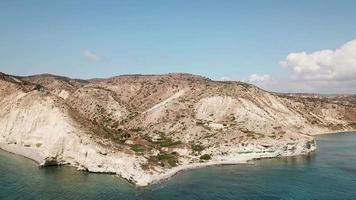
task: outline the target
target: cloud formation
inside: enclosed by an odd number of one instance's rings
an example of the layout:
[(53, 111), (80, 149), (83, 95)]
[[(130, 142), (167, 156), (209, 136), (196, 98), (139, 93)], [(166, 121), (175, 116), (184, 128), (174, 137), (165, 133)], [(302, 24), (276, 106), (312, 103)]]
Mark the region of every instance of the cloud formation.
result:
[(93, 61), (100, 61), (101, 59), (98, 55), (88, 50), (86, 50), (83, 52), (83, 56), (86, 60)]
[(283, 68), (288, 70), (289, 74), (282, 76), (278, 76), (266, 74), (253, 74), (248, 77), (247, 81), (258, 86), (271, 91), (286, 92), (293, 92), (324, 93), (333, 94), (356, 93), (356, 39), (349, 42), (334, 50), (325, 49), (309, 53), (304, 52), (292, 53), (288, 54), (284, 60), (279, 62), (279, 63)]
[(327, 81), (335, 81), (356, 80), (356, 39), (343, 45), (339, 48), (335, 50), (322, 50), (310, 53), (303, 52), (297, 53), (290, 53), (286, 58), (286, 59), (280, 62), (280, 65), (290, 70), (293, 78), (298, 79), (304, 80)]
[(233, 80), (231, 78), (227, 76), (224, 76), (220, 78), (220, 81), (228, 81)]
[(251, 83), (262, 82), (270, 81), (271, 80), (271, 76), (268, 74), (263, 74), (261, 75), (257, 74), (254, 74), (250, 75), (247, 81)]

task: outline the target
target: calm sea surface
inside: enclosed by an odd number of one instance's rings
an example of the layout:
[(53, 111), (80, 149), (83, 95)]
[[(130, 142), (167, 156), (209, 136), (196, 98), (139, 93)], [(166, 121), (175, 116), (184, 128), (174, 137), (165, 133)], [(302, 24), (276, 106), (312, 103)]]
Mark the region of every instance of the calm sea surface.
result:
[(0, 150), (0, 199), (66, 199), (101, 199), (105, 200), (112, 199), (129, 200), (133, 199), (158, 200), (190, 200), (199, 199), (203, 200), (218, 199), (237, 199), (260, 200), (289, 199), (302, 200), (314, 199), (323, 200), (356, 200), (356, 133), (342, 133), (322, 136), (317, 137), (318, 151), (312, 155), (281, 159), (272, 159), (257, 161), (255, 165), (243, 165), (212, 167), (184, 172), (174, 177), (170, 181), (144, 188), (136, 188), (114, 176), (81, 172), (69, 167), (51, 167), (40, 169), (30, 160), (4, 152)]

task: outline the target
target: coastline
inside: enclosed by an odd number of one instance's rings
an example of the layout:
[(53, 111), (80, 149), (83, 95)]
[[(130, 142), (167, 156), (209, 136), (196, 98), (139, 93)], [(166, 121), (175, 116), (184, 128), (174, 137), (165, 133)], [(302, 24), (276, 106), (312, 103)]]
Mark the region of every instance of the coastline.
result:
[(252, 161), (256, 160), (265, 159), (277, 158), (290, 157), (302, 155), (306, 155), (310, 153), (315, 152), (316, 148), (315, 146), (315, 149), (311, 149), (311, 151), (302, 153), (298, 153), (294, 154), (295, 153), (287, 154), (281, 154), (278, 151), (274, 152), (258, 153), (254, 153), (240, 154), (240, 157), (235, 157), (234, 159), (226, 160), (215, 160), (206, 162), (194, 163), (187, 164), (172, 168), (161, 174), (154, 176), (152, 180), (148, 183), (141, 184), (136, 182), (136, 186), (147, 186), (160, 183), (168, 180), (178, 174), (187, 171), (195, 169), (211, 167), (217, 166), (228, 165), (255, 165)]
[(38, 152), (32, 149), (29, 149), (25, 147), (15, 146), (0, 142), (0, 149), (9, 153), (17, 155), (25, 158), (31, 160), (37, 164), (40, 165), (42, 164), (44, 159), (42, 157), (40, 154), (40, 152)]
[(346, 130), (338, 131), (330, 132), (326, 132), (318, 133), (310, 136), (315, 137), (321, 135), (337, 134), (340, 133), (347, 133), (356, 132), (356, 129), (350, 129)]
[(147, 184), (134, 184), (139, 187), (143, 187), (155, 184), (158, 184), (168, 180), (177, 175), (186, 171), (203, 168), (218, 166), (229, 165), (250, 165), (254, 164), (248, 162), (252, 160), (249, 160), (245, 161), (214, 161), (202, 163), (192, 163), (185, 165), (181, 165), (177, 167), (169, 169), (164, 173), (158, 176), (157, 176)]
[[(262, 159), (280, 158), (298, 156), (305, 155), (307, 154), (297, 154), (293, 155), (279, 156), (254, 157), (250, 157), (250, 159), (231, 161), (233, 160), (227, 161), (214, 161), (202, 163), (193, 163), (186, 165), (182, 165), (175, 168), (173, 168), (167, 171), (164, 175), (148, 184), (149, 185), (160, 183), (170, 179), (171, 178), (185, 171), (202, 168), (203, 168), (226, 165), (238, 165), (242, 164), (253, 165), (252, 161)], [(344, 133), (351, 133), (356, 132), (356, 130), (343, 130), (341, 131), (331, 132), (321, 133), (313, 135), (312, 136), (315, 140), (315, 137), (323, 135), (335, 134)], [(316, 152), (316, 148), (315, 150), (308, 152), (311, 153)], [(139, 186), (141, 185), (136, 185)]]
[[(215, 160), (204, 162), (192, 163), (188, 163), (169, 169), (162, 173), (154, 174), (148, 178), (147, 177), (141, 180), (129, 180), (118, 174), (115, 175), (138, 187), (148, 186), (154, 184), (160, 183), (170, 179), (176, 175), (185, 171), (202, 168), (218, 166), (225, 165), (241, 165), (239, 164), (247, 165), (251, 164), (252, 165), (251, 161), (255, 160), (273, 158), (279, 158), (296, 156), (300, 155), (304, 155), (316, 151), (316, 146), (315, 149), (312, 149), (308, 152), (304, 152), (286, 153), (284, 154), (278, 151), (274, 152), (256, 153), (249, 153), (241, 154), (237, 157), (226, 157), (225, 160)], [(35, 162), (36, 164), (41, 165), (44, 163), (44, 159), (38, 151), (24, 147), (15, 146), (3, 143), (0, 143), (0, 149), (10, 153), (18, 155), (31, 160)], [(343, 131), (330, 132), (326, 133), (316, 134), (312, 136), (314, 138), (319, 135), (334, 134), (341, 133), (356, 132), (355, 130), (341, 130)], [(93, 172), (96, 173), (101, 173), (106, 174), (105, 172)], [(87, 173), (93, 173), (89, 169)], [(74, 167), (76, 166), (71, 165), (67, 166)]]

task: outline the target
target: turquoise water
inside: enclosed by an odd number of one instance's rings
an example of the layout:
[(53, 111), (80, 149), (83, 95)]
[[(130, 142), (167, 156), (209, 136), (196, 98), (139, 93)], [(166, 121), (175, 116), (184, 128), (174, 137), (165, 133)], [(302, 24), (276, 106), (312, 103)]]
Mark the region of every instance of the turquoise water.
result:
[(0, 151), (0, 199), (103, 199), (117, 199), (128, 200), (132, 199), (159, 200), (172, 200), (176, 199), (183, 200), (237, 199), (262, 200), (288, 199), (303, 200), (313, 199), (328, 200), (339, 200), (356, 199), (356, 133), (344, 133), (321, 136), (317, 138), (318, 151), (312, 155), (281, 159), (272, 159), (257, 161), (255, 165), (243, 165), (212, 167), (184, 172), (174, 177), (170, 181), (144, 188), (137, 188), (130, 185), (114, 176), (81, 172), (69, 167), (51, 167), (40, 169), (31, 161), (21, 157)]

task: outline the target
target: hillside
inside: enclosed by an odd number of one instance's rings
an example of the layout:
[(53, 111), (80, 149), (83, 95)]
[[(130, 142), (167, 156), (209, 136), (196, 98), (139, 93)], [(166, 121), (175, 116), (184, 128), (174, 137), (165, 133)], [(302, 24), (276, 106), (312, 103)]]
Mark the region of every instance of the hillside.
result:
[(0, 148), (28, 157), (43, 165), (70, 165), (82, 170), (117, 174), (138, 185), (147, 185), (168, 177), (183, 169), (215, 164), (240, 163), (259, 158), (269, 157), (290, 156), (308, 153), (317, 149), (312, 135), (341, 131), (356, 130), (356, 96), (335, 96), (329, 97), (317, 95), (287, 94), (270, 93), (248, 83), (228, 81), (213, 81), (204, 77), (186, 74), (144, 75), (126, 75), (103, 79), (81, 80), (47, 74), (24, 77), (13, 76), (0, 73)]

